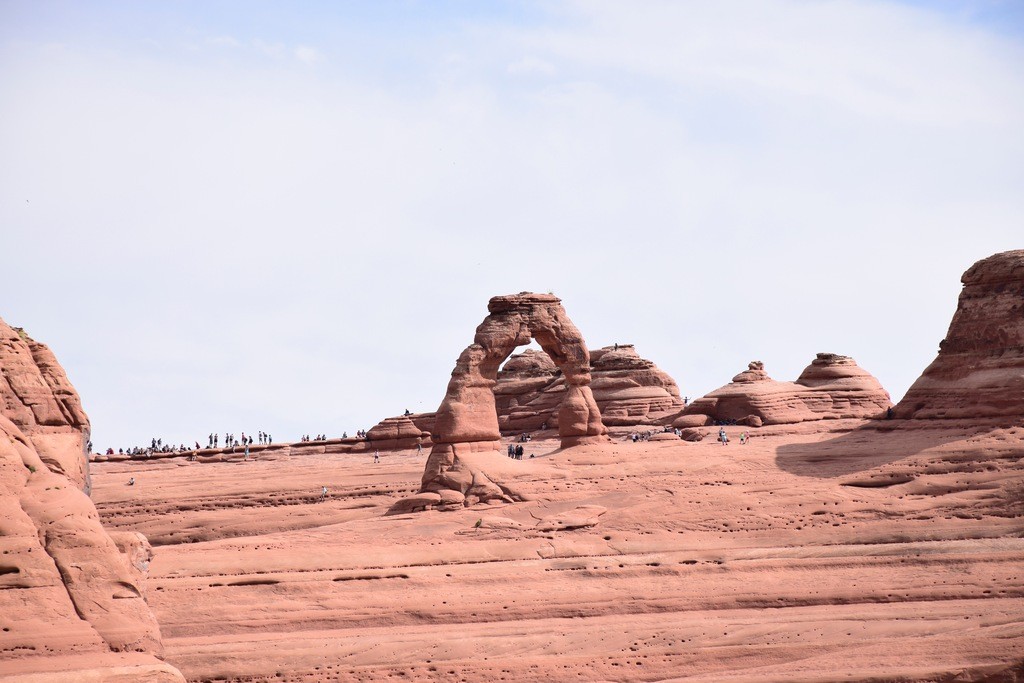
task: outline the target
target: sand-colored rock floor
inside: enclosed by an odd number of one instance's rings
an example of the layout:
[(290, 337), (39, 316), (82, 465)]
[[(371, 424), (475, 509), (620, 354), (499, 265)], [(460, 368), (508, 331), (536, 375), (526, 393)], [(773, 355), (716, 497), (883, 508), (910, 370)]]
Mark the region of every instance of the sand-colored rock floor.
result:
[[(748, 445), (701, 442), (612, 443), (557, 452), (554, 441), (527, 444), (535, 459), (500, 462), (529, 503), (385, 517), (391, 503), (417, 490), (426, 454), (384, 453), (380, 465), (365, 455), (310, 455), (215, 463), (170, 460), (95, 464), (93, 497), (107, 528), (143, 531), (156, 547), (146, 590), (163, 632), (167, 659), (191, 680), (272, 681), (387, 680), (700, 680), (704, 681), (1009, 680), (1024, 670), (1024, 429), (898, 427), (888, 432), (836, 422), (845, 431), (759, 436)], [(318, 502), (321, 485), (330, 489), (326, 501)]]

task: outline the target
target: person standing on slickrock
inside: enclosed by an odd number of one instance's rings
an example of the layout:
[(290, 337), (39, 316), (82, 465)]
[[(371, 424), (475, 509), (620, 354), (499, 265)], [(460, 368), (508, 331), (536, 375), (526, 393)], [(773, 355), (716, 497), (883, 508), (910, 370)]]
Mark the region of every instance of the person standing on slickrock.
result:
[(728, 445), (728, 438), (724, 429), (724, 427), (721, 427), (719, 433), (719, 438), (723, 446)]
[(328, 490), (326, 486), (322, 486), (321, 496), (320, 494), (319, 502), (324, 502), (325, 499), (328, 492)]
[(380, 461), (379, 455), (379, 451), (375, 451), (374, 455), (374, 459), (373, 462), (375, 463), (379, 463)]

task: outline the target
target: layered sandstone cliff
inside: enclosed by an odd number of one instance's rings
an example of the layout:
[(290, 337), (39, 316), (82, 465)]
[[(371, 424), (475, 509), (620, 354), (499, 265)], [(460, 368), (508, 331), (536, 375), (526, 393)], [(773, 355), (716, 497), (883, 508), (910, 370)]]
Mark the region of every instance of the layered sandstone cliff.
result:
[(953, 418), (968, 419), (989, 418), (1008, 419), (1019, 422), (1024, 419), (1024, 249), (994, 254), (974, 264), (962, 277), (963, 289), (945, 339), (941, 341), (938, 355), (911, 387), (895, 409), (895, 417), (917, 419)]
[[(639, 356), (632, 344), (622, 344), (591, 350), (591, 388), (605, 425), (631, 427), (653, 425), (678, 412), (684, 406), (675, 381), (651, 361)], [(528, 350), (522, 354), (512, 356), (499, 373), (497, 383), (494, 389), (501, 428), (504, 433), (516, 433), (541, 429), (545, 424), (550, 428), (557, 427), (557, 406), (566, 387), (559, 370), (543, 351)]]
[(90, 431), (89, 421), (83, 410), (78, 396), (61, 367), (48, 347), (32, 339), (21, 328), (12, 328), (0, 319), (0, 411), (28, 437), (36, 451), (49, 468), (68, 477), (77, 486), (88, 493), (87, 447)]
[(710, 423), (736, 423), (752, 426), (786, 424), (825, 419), (868, 418), (882, 418), (891, 405), (890, 396), (872, 375), (858, 366), (851, 357), (820, 352), (795, 382), (776, 381), (769, 376), (760, 361), (754, 361), (728, 384), (692, 402), (675, 421), (677, 427), (692, 427)]
[[(53, 679), (181, 681), (177, 671), (152, 656), (162, 651), (160, 629), (143, 596), (141, 580), (148, 546), (139, 538), (121, 538), (124, 553), (102, 527), (93, 503), (82, 489), (89, 484), (82, 445), (88, 442), (88, 421), (75, 391), (50, 351), (0, 320), (0, 559), (0, 668), (9, 673), (39, 674), (47, 681), (48, 671), (64, 671)], [(128, 652), (148, 655), (114, 656)]]

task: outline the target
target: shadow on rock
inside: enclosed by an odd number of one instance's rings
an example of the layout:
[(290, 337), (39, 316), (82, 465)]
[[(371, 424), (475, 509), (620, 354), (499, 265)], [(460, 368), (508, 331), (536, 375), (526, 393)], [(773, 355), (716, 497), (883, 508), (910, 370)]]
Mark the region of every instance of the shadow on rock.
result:
[[(971, 432), (988, 431), (984, 426), (971, 430), (965, 429), (963, 425), (922, 425), (918, 422), (903, 420), (887, 421), (872, 421), (852, 431), (823, 442), (786, 444), (779, 446), (776, 452), (776, 464), (781, 469), (799, 476), (833, 478), (863, 472), (916, 455), (926, 450), (966, 439)], [(850, 486), (879, 487), (902, 483), (894, 473), (887, 479), (883, 477), (867, 479), (862, 482), (852, 482)]]

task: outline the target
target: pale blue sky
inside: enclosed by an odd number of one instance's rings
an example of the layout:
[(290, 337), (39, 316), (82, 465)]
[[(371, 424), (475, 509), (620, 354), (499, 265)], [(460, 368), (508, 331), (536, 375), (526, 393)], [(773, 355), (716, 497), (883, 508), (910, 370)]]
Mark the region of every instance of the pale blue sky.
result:
[(1024, 244), (1024, 85), (1020, 2), (822, 2), (763, 0), (731, 3), (653, 2), (82, 3), (0, 2), (0, 214), (6, 283), (0, 316), (53, 346), (82, 395), (100, 446), (266, 429), (281, 439), (367, 427), (386, 415), (437, 407), (455, 359), (483, 317), (489, 296), (525, 290), (555, 291), (592, 346), (628, 341), (674, 376), (685, 394), (701, 396), (758, 358), (777, 379), (793, 379), (819, 350), (852, 355), (898, 398), (933, 357), (955, 307), (959, 275), (976, 259)]

